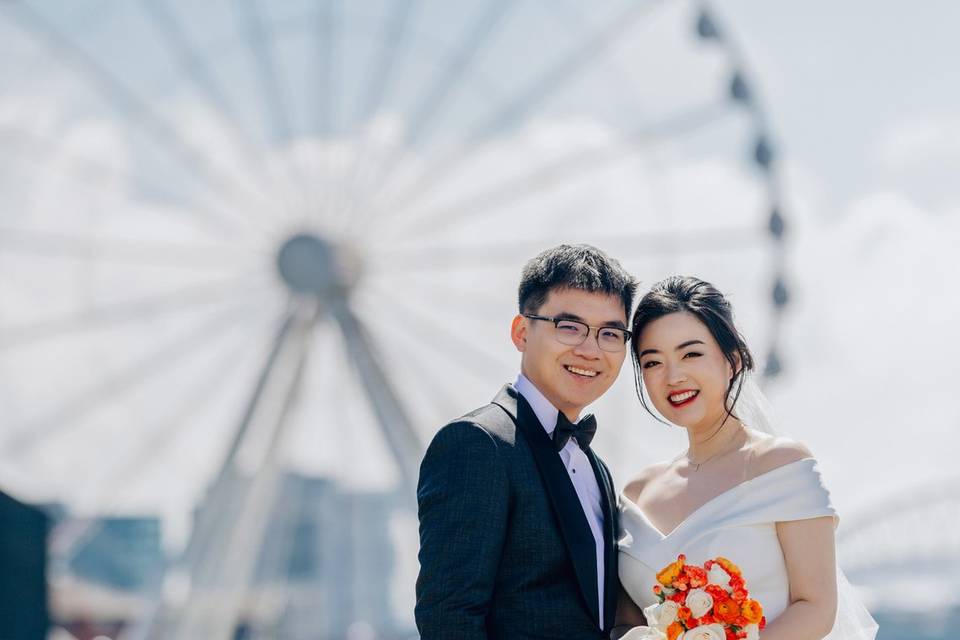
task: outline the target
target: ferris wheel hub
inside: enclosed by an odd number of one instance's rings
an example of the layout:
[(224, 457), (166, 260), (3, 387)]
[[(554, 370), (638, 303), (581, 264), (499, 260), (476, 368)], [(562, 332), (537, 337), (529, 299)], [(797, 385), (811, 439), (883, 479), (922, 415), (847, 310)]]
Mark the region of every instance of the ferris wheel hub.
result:
[(323, 238), (311, 233), (298, 233), (287, 239), (280, 247), (276, 261), (281, 276), (289, 289), (295, 293), (315, 295), (325, 300), (345, 298), (358, 279), (360, 270), (358, 261), (345, 247), (334, 244)]

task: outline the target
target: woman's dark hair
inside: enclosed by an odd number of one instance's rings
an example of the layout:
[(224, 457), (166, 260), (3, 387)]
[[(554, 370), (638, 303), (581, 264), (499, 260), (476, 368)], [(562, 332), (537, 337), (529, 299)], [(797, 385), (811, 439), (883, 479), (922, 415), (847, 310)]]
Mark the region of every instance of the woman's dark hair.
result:
[(754, 360), (743, 337), (736, 328), (734, 324), (732, 307), (725, 297), (712, 284), (691, 276), (673, 276), (656, 283), (641, 299), (633, 317), (631, 342), (636, 388), (641, 403), (648, 412), (659, 420), (646, 400), (643, 389), (639, 355), (639, 343), (642, 331), (652, 321), (676, 312), (686, 312), (700, 320), (708, 329), (735, 373), (729, 381), (726, 398), (727, 417), (736, 417), (733, 411), (742, 389), (744, 378), (743, 372), (754, 370)]

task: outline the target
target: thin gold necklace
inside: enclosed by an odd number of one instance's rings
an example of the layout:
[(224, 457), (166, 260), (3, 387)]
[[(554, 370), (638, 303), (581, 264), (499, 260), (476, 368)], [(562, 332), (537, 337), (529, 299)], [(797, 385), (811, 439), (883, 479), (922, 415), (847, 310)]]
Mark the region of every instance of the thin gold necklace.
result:
[[(684, 457), (686, 457), (689, 464), (694, 467), (694, 471), (698, 472), (701, 466), (707, 462), (720, 455), (732, 451), (734, 447), (730, 447), (726, 448), (722, 448), (713, 454), (698, 462), (696, 462), (689, 456), (689, 447)], [(717, 431), (703, 442), (707, 442), (717, 435), (724, 425), (725, 426), (725, 422)], [(736, 435), (729, 441), (733, 443), (737, 440)]]

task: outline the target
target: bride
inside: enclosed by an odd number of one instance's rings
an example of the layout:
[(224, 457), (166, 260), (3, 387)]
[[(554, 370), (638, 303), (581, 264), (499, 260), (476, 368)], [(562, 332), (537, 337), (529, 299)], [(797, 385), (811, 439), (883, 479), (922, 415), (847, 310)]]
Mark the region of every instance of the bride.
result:
[[(642, 609), (656, 602), (652, 589), (658, 571), (684, 553), (689, 563), (701, 565), (708, 559), (723, 555), (740, 567), (752, 597), (762, 603), (767, 621), (761, 640), (873, 639), (877, 626), (856, 600), (846, 600), (848, 587), (836, 567), (834, 532), (838, 519), (812, 453), (800, 443), (761, 431), (756, 420), (746, 418), (744, 400), (761, 400), (758, 390), (744, 383), (755, 364), (750, 351), (734, 325), (731, 305), (711, 284), (692, 277), (672, 277), (655, 284), (640, 302), (633, 320), (632, 347), (639, 394), (644, 407), (653, 414), (650, 402), (662, 418), (687, 430), (689, 446), (679, 457), (648, 467), (626, 486), (621, 498), (619, 573), (622, 587), (613, 637), (646, 638), (648, 631)], [(838, 578), (841, 608), (838, 616)]]

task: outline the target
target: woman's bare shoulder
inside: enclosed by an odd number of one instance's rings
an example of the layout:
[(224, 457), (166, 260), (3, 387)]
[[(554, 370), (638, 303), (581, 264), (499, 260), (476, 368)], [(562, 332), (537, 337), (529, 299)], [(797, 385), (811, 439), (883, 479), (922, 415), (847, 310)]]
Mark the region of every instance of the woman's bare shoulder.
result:
[(783, 466), (800, 460), (814, 457), (808, 447), (798, 441), (785, 437), (759, 433), (753, 433), (750, 441), (751, 459), (751, 475), (755, 476), (763, 474)]

